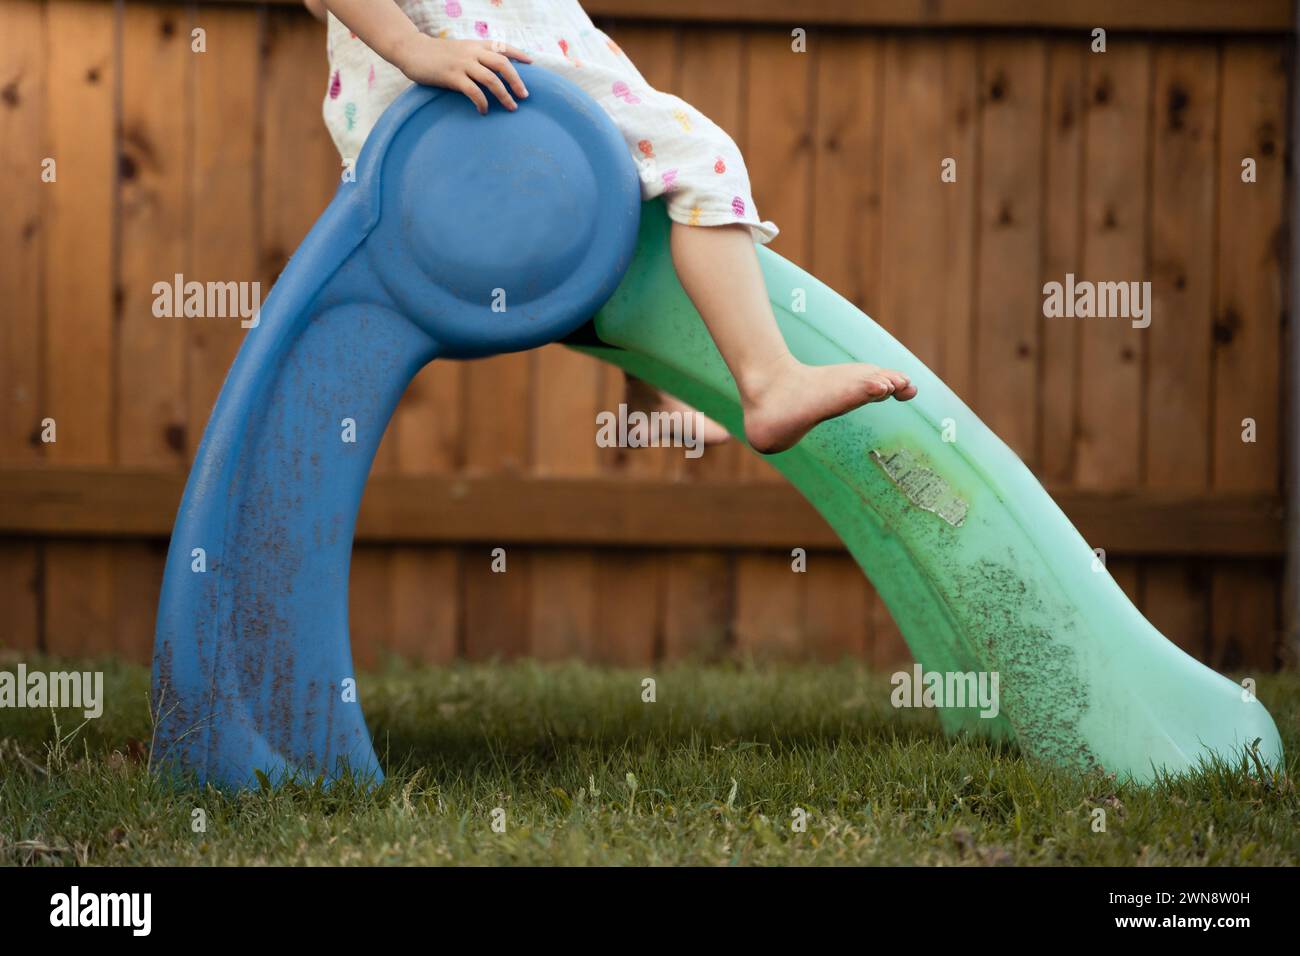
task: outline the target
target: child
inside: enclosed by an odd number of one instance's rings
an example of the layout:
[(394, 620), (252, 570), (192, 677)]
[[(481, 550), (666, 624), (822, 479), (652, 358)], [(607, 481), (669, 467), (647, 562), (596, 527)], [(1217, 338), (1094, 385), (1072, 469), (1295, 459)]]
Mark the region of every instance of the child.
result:
[(671, 251), (676, 272), (736, 381), (743, 410), (746, 438), (756, 451), (769, 454), (788, 449), (816, 424), (873, 401), (914, 398), (916, 389), (903, 374), (868, 364), (804, 365), (789, 352), (773, 316), (754, 247), (778, 234), (775, 225), (758, 219), (742, 157), (728, 135), (684, 101), (651, 88), (622, 51), (592, 24), (576, 0), (306, 0), (315, 13), (319, 3), (330, 12), (328, 37), (331, 74), (324, 110), (327, 125), (345, 161), (353, 161), (381, 112), (413, 81), (462, 93), (486, 114), (489, 94), (512, 112), (528, 94), (511, 60), (536, 64), (558, 73), (588, 92), (618, 127), (642, 170), (642, 199), (664, 196), (672, 222)]

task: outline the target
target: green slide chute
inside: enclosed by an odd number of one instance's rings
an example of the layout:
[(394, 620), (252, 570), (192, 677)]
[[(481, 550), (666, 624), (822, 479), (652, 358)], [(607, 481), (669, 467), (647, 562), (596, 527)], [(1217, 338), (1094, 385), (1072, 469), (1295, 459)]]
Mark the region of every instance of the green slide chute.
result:
[[(998, 716), (984, 718), (975, 702), (940, 709), (945, 729), (1014, 738), (1021, 750), (1056, 765), (1084, 770), (1098, 769), (1146, 783), (1163, 772), (1191, 771), (1210, 757), (1238, 763), (1249, 752), (1273, 767), (1282, 761), (1281, 741), (1268, 711), (1250, 692), (1193, 659), (1161, 635), (1130, 602), (1089, 546), (1020, 459), (934, 374), (877, 324), (822, 283), (774, 253), (758, 250), (774, 310), (791, 350), (808, 364), (867, 361), (901, 370), (918, 385), (915, 400), (874, 404), (816, 428), (795, 448), (770, 459), (833, 526), (885, 602), (924, 672), (998, 675)], [(669, 223), (660, 202), (643, 208), (637, 255), (624, 280), (593, 322), (603, 346), (577, 346), (693, 404), (741, 436), (741, 416), (733, 380), (675, 276), (669, 253)]]

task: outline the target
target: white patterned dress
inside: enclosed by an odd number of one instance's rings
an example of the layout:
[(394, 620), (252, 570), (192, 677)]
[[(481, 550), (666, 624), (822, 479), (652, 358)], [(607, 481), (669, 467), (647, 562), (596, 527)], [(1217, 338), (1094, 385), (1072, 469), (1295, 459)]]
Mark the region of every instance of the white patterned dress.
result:
[[(740, 223), (749, 226), (756, 242), (767, 243), (779, 232), (774, 224), (758, 218), (743, 157), (730, 137), (704, 115), (679, 98), (653, 89), (620, 48), (593, 24), (576, 0), (398, 0), (400, 7), (424, 34), (446, 38), (499, 40), (528, 52), (536, 65), (558, 73), (579, 86), (601, 106), (621, 132), (641, 172), (642, 199), (664, 196), (670, 218), (681, 223), (704, 226)], [(401, 72), (378, 56), (331, 14), (328, 20), (329, 81), (323, 109), (324, 119), (344, 162), (353, 162), (381, 113), (412, 83)]]

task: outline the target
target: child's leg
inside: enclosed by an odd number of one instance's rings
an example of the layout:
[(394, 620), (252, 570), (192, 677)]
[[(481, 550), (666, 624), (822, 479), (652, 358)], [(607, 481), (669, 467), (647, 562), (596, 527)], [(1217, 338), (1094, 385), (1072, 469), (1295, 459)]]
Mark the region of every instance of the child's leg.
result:
[(672, 256), (678, 277), (701, 316), (737, 384), (744, 412), (746, 436), (754, 450), (769, 454), (790, 448), (814, 425), (865, 404), (892, 396), (902, 401), (915, 397), (916, 389), (903, 374), (868, 364), (805, 366), (791, 354), (773, 317), (749, 227), (738, 225), (693, 227), (674, 222), (671, 237)]

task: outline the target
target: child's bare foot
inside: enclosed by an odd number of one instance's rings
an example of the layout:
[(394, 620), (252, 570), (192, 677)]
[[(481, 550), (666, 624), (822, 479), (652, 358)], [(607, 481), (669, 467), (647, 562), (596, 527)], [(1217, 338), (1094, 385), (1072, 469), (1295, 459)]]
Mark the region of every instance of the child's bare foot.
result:
[[(628, 374), (625, 380), (625, 399), (630, 409), (648, 413), (657, 411), (671, 413), (676, 412), (681, 413), (684, 422), (687, 415), (695, 416), (692, 435), (706, 446), (721, 444), (729, 440), (730, 436), (725, 427), (684, 402)], [(674, 436), (677, 440), (683, 436)]]
[(692, 406), (666, 393), (660, 393), (660, 401), (659, 410), (670, 413), (680, 412), (684, 420), (687, 415), (695, 416), (695, 435), (706, 446), (719, 445), (729, 440), (730, 435), (724, 426), (700, 412)]
[(863, 405), (893, 397), (901, 401), (911, 400), (917, 393), (916, 387), (902, 373), (868, 364), (841, 364), (825, 366), (808, 366), (787, 355), (777, 370), (747, 380), (742, 390), (745, 430), (751, 447), (762, 454), (772, 454), (789, 449), (818, 423), (836, 417)]

